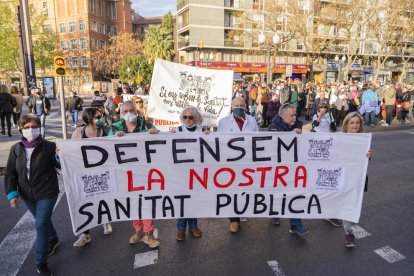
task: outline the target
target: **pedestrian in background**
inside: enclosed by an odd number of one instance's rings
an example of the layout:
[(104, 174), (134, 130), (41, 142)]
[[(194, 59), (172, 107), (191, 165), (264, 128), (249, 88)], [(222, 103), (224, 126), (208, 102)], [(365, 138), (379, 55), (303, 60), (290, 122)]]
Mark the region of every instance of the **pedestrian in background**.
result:
[[(54, 143), (43, 139), (41, 135), (41, 122), (39, 117), (33, 114), (28, 114), (22, 116), (19, 122), (22, 135), (21, 141), (11, 147), (7, 163), (5, 178), (5, 191), (10, 204), (12, 208), (19, 208), (21, 198), (25, 203), (35, 220), (36, 238), (35, 257), (37, 272), (43, 275), (51, 275), (47, 262), (48, 256), (52, 255), (59, 244), (59, 240), (51, 219), (54, 207), (58, 197), (59, 189), (57, 174), (56, 169), (60, 169), (60, 163), (56, 151), (56, 147)], [(19, 246), (18, 243), (13, 246)]]
[(31, 113), (35, 114), (40, 118), (41, 124), (41, 135), (44, 139), (45, 135), (45, 132), (46, 128), (45, 124), (46, 120), (46, 116), (47, 116), (51, 107), (51, 104), (48, 98), (44, 96), (40, 88), (35, 88), (31, 90), (31, 97), (29, 97), (27, 102), (26, 103), (29, 109), (29, 113)]
[(11, 89), (11, 93), (14, 99), (15, 105), (13, 108), (13, 119), (14, 127), (17, 127), (18, 129), (18, 122), (20, 118), (22, 110), (23, 102), (23, 96), (18, 90), (16, 86), (12, 86)]
[(78, 124), (78, 115), (81, 110), (82, 112), (83, 106), (82, 108), (83, 103), (83, 99), (79, 97), (75, 91), (71, 91), (70, 93), (70, 97), (67, 99), (66, 104), (66, 110), (68, 110), (71, 114), (72, 118), (73, 126), (74, 127), (76, 128)]
[(1, 128), (2, 128), (1, 132), (4, 136), (5, 134), (5, 122), (7, 125), (8, 136), (10, 137), (12, 136), (11, 131), (11, 118), (14, 106), (16, 105), (16, 103), (12, 95), (9, 93), (6, 85), (0, 85), (0, 110)]
[(382, 124), (382, 126), (387, 127), (391, 125), (393, 118), (393, 114), (395, 109), (396, 93), (395, 88), (388, 82), (387, 82), (383, 91), (382, 89), (382, 97), (384, 101), (385, 107), (385, 111), (386, 115), (385, 119), (385, 123)]

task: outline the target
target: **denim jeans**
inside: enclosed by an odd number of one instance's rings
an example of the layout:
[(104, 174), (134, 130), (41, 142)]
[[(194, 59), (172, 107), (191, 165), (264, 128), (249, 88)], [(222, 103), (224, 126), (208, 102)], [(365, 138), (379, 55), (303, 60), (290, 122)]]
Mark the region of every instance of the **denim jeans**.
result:
[(40, 264), (47, 260), (49, 249), (49, 241), (51, 240), (58, 239), (57, 234), (54, 228), (51, 218), (53, 213), (53, 209), (57, 200), (57, 196), (52, 198), (35, 201), (24, 201), (31, 213), (35, 219), (35, 226), (37, 238), (36, 241), (36, 264)]
[(39, 116), (39, 118), (41, 122), (41, 135), (44, 139), (45, 135), (45, 123), (46, 117), (47, 115), (43, 113), (43, 114)]
[(78, 116), (79, 110), (71, 110), (72, 120), (75, 125), (77, 125), (78, 121)]
[(295, 227), (302, 226), (302, 224), (301, 219), (299, 219), (291, 218), (290, 221), (290, 225), (293, 226), (297, 226)]
[(178, 219), (177, 222), (177, 230), (180, 232), (184, 232), (188, 223), (189, 229), (193, 229), (197, 228), (197, 218), (184, 218), (182, 219)]
[(366, 126), (370, 126), (370, 124), (371, 124), (375, 125), (376, 123), (376, 117), (375, 112), (371, 111), (373, 112), (365, 112), (364, 114), (364, 118), (365, 124)]

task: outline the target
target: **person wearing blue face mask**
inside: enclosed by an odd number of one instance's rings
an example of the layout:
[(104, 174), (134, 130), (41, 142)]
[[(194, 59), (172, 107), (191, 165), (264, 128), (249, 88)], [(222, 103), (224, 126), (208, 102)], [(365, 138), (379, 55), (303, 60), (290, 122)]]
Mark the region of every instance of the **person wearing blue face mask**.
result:
[[(245, 113), (246, 104), (244, 99), (240, 97), (235, 97), (232, 101), (232, 114), (229, 115), (221, 119), (220, 120), (218, 125), (217, 132), (250, 132), (254, 131), (255, 132), (259, 131), (259, 127), (254, 117), (253, 117)], [(239, 230), (240, 218), (230, 218), (230, 233), (237, 233)]]
[(48, 256), (52, 255), (59, 244), (59, 240), (51, 219), (53, 213), (53, 209), (57, 200), (59, 192), (59, 187), (56, 169), (60, 169), (60, 164), (56, 149), (55, 143), (43, 139), (40, 132), (41, 120), (36, 114), (28, 114), (22, 116), (19, 121), (20, 131), (23, 135), (20, 142), (12, 146), (9, 154), (5, 176), (5, 191), (11, 207), (18, 209), (20, 204), (21, 198), (35, 219), (36, 239), (35, 257), (37, 272), (43, 275), (51, 275), (47, 262)]

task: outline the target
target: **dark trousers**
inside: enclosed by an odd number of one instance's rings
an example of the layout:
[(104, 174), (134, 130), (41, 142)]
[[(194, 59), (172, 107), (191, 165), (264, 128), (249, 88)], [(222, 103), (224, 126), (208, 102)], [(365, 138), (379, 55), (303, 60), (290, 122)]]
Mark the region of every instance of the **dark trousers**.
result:
[(348, 111), (343, 110), (345, 109), (344, 108), (343, 106), (341, 110), (337, 110), (337, 115), (335, 119), (336, 125), (338, 128), (340, 125), (340, 124), (346, 116), (348, 112)]
[(21, 114), (22, 113), (17, 113), (13, 112), (13, 121), (16, 126), (18, 125), (18, 122), (20, 118)]
[(393, 112), (394, 110), (394, 105), (387, 105), (385, 106), (386, 116), (386, 123), (390, 125), (391, 125)]
[(5, 121), (7, 124), (7, 128), (10, 133), (11, 127), (11, 117), (12, 113), (10, 112), (5, 112), (1, 111), (0, 114), (1, 124), (2, 132), (6, 131), (5, 130)]

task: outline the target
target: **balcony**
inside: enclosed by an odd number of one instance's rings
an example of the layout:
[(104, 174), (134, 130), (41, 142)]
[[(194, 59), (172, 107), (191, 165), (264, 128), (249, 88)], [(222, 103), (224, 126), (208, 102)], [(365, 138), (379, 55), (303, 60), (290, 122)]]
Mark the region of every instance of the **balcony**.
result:
[(224, 7), (227, 8), (244, 9), (245, 7), (245, 1), (243, 0), (225, 0)]
[(184, 7), (188, 4), (189, 4), (189, 0), (178, 0), (177, 3), (177, 11)]
[(243, 48), (244, 46), (243, 42), (227, 39), (224, 42), (224, 46), (227, 47), (232, 47)]

